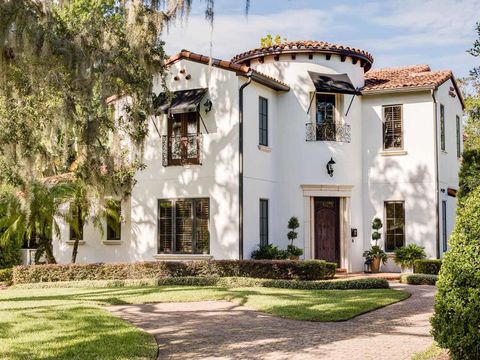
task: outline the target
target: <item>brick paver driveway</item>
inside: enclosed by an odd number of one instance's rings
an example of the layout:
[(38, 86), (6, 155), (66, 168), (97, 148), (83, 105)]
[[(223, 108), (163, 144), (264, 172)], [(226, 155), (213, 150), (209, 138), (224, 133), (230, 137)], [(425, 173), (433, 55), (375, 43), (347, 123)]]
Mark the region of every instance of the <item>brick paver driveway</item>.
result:
[(350, 360), (361, 359), (410, 359), (411, 355), (428, 347), (431, 343), (429, 319), (431, 315), (435, 286), (409, 286), (394, 284), (394, 288), (405, 288), (413, 294), (409, 299), (357, 317), (348, 321), (327, 323), (299, 321), (279, 318), (252, 310), (227, 301), (214, 301), (190, 303), (171, 303), (112, 306), (108, 310), (153, 334), (159, 345), (159, 359), (346, 359)]

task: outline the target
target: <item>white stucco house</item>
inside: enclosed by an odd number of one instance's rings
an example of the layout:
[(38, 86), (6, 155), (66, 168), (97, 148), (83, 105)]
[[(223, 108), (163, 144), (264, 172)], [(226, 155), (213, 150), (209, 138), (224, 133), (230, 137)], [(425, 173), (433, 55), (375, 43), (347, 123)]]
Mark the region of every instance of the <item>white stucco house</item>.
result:
[[(364, 267), (363, 251), (371, 246), (371, 221), (376, 216), (383, 220), (381, 245), (388, 252), (411, 242), (424, 246), (429, 258), (439, 258), (447, 248), (447, 239), (454, 225), (459, 164), (462, 151), (462, 129), (463, 99), (451, 71), (432, 71), (426, 64), (396, 68), (372, 69), (373, 57), (364, 50), (317, 41), (294, 41), (241, 53), (229, 61), (214, 59), (184, 50), (166, 61), (169, 71), (166, 82), (174, 100), (164, 97), (160, 78), (156, 85), (158, 113), (152, 117), (145, 147), (145, 170), (138, 173), (131, 197), (121, 203), (122, 223), (109, 227), (103, 236), (91, 225), (85, 224), (77, 262), (123, 262), (162, 259), (247, 259), (259, 244), (273, 243), (284, 249), (287, 244), (287, 221), (292, 216), (298, 216), (301, 225), (296, 245), (304, 249), (304, 259), (326, 259), (349, 271), (362, 271)], [(58, 262), (69, 262), (72, 248), (71, 233), (65, 224), (60, 238), (54, 241), (54, 252)], [(119, 115), (122, 111), (122, 100), (114, 104)], [(390, 260), (383, 270), (396, 270)]]

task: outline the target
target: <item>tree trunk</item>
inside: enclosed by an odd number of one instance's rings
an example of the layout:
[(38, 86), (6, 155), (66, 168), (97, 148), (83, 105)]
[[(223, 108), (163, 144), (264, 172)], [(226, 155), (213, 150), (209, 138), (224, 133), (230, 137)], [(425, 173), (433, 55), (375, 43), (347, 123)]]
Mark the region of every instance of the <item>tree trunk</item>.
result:
[(76, 261), (76, 259), (78, 252), (79, 238), (78, 235), (74, 241), (74, 243), (72, 251), (71, 263), (75, 263)]

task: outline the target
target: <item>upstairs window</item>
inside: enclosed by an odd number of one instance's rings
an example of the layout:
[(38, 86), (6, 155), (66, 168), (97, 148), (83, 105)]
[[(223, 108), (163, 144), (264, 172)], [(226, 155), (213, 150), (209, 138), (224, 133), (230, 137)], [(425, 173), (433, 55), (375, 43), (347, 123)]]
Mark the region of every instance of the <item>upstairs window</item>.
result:
[(268, 200), (266, 199), (260, 199), (259, 206), (259, 218), (260, 230), (260, 245), (268, 245), (269, 241), (268, 236), (269, 238), (268, 229), (268, 216), (269, 218), (268, 209)]
[(198, 112), (190, 112), (186, 113), (175, 114), (171, 116), (168, 121), (168, 145), (167, 149), (168, 155), (168, 165), (200, 164), (200, 126)]
[(83, 240), (83, 236), (84, 220), (81, 208), (80, 206), (72, 204), (70, 207), (70, 220), (71, 220), (69, 232), (69, 239), (72, 240)]
[(336, 114), (336, 97), (334, 94), (330, 94), (316, 93), (316, 135), (317, 141), (336, 141), (336, 126), (335, 122)]
[(107, 240), (121, 240), (121, 202), (114, 200), (109, 200), (107, 203), (107, 214), (106, 218), (107, 224)]
[(209, 198), (193, 199), (159, 200), (158, 209), (158, 253), (164, 253), (197, 254), (209, 254)]
[(393, 252), (397, 248), (403, 247), (405, 244), (405, 218), (404, 201), (386, 201), (385, 204), (385, 221), (386, 225), (385, 244), (385, 251), (389, 252)]
[(268, 146), (268, 99), (261, 97), (259, 97), (259, 145), (266, 146)]
[(460, 158), (461, 156), (461, 127), (460, 118), (457, 114), (456, 119), (456, 136), (457, 154), (457, 158)]
[(440, 104), (440, 134), (441, 146), (441, 150), (444, 151), (446, 150), (445, 133), (445, 108), (443, 104)]
[(403, 128), (402, 109), (402, 105), (391, 105), (389, 106), (384, 106), (383, 109), (383, 149), (388, 150), (403, 149)]

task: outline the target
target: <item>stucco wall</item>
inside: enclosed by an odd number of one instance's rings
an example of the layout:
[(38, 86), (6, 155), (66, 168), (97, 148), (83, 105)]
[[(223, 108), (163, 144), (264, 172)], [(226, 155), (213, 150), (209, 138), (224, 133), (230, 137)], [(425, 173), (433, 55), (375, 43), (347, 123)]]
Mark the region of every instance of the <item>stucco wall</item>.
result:
[[(432, 98), (429, 92), (421, 92), (363, 96), (363, 109), (362, 123), (364, 128), (363, 147), (363, 165), (366, 170), (363, 177), (364, 201), (364, 222), (365, 232), (364, 243), (366, 248), (370, 248), (371, 222), (374, 217), (379, 217), (383, 222), (385, 227), (384, 201), (396, 200), (405, 202), (405, 244), (414, 243), (424, 246), (429, 257), (435, 257), (435, 177), (434, 154), (434, 119)], [(404, 154), (392, 155), (383, 150), (382, 105), (403, 104)], [(395, 266), (390, 259), (385, 270), (396, 270)], [(379, 243), (384, 248), (384, 235)]]

